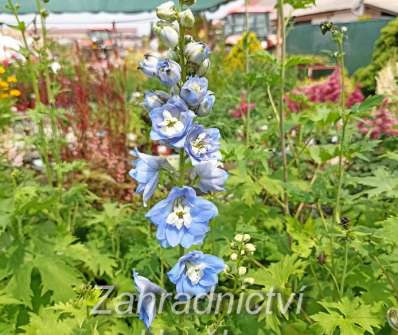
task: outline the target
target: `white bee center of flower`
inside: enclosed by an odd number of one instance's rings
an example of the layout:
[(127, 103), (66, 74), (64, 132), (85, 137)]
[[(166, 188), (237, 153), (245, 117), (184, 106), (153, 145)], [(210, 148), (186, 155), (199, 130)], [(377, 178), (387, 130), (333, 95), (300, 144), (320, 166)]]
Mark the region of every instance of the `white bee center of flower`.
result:
[(178, 204), (174, 206), (173, 210), (168, 216), (166, 220), (166, 223), (174, 226), (179, 230), (183, 228), (184, 226), (187, 228), (191, 227), (192, 222), (192, 218), (190, 212), (190, 208), (186, 206), (180, 205), (182, 204)]
[(199, 84), (195, 83), (191, 84), (191, 90), (195, 92), (197, 94), (199, 94), (201, 91), (201, 86)]
[(162, 132), (166, 134), (168, 136), (172, 136), (182, 131), (184, 127), (184, 125), (181, 121), (176, 118), (172, 116), (170, 112), (164, 109), (163, 114), (163, 122), (160, 123), (161, 128)]
[(189, 279), (193, 285), (197, 285), (202, 278), (204, 274), (205, 265), (201, 263), (197, 264), (187, 263), (186, 265), (187, 269), (186, 274)]
[(200, 133), (191, 143), (192, 150), (195, 155), (199, 155), (207, 153), (209, 145), (208, 144), (206, 140), (207, 136), (207, 134), (205, 133)]

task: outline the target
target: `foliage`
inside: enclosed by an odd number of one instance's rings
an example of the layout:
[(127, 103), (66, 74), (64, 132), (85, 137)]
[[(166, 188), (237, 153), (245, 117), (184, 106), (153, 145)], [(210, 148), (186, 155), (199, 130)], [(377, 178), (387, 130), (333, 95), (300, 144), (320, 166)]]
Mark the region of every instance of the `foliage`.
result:
[[(354, 104), (344, 104), (339, 99), (306, 101), (296, 114), (284, 109), (288, 179), (284, 181), (279, 115), (281, 85), (287, 93), (303, 86), (299, 79), (297, 66), (309, 61), (299, 56), (286, 57), (286, 80), (281, 79), (281, 62), (272, 54), (261, 50), (251, 53), (249, 71), (230, 71), (225, 49), (212, 53), (213, 69), (208, 73), (210, 88), (218, 96), (213, 111), (201, 120), (204, 124), (222, 129), (224, 167), (230, 175), (225, 193), (209, 195), (209, 199), (217, 205), (220, 214), (212, 221), (202, 251), (224, 258), (228, 270), (220, 276), (218, 290), (236, 296), (256, 292), (268, 293), (271, 288), (285, 302), (294, 294), (288, 313), (281, 313), (276, 298), (269, 307), (271, 313), (226, 315), (226, 306), (220, 314), (177, 315), (167, 306), (153, 324), (153, 334), (180, 334), (236, 334), (381, 335), (393, 333), (386, 317), (387, 311), (398, 306), (398, 215), (398, 137), (380, 131), (377, 137), (358, 129), (358, 124), (370, 119), (379, 130), (388, 122), (385, 112), (381, 123), (373, 112), (384, 108), (383, 98), (376, 96)], [(27, 105), (25, 114), (11, 113), (12, 101), (1, 107), (8, 119), (0, 127), (13, 123), (6, 134), (29, 127), (38, 130), (24, 137), (28, 148), (34, 148), (45, 163), (39, 171), (28, 165), (13, 167), (5, 155), (0, 158), (0, 334), (55, 334), (142, 334), (143, 327), (136, 314), (136, 303), (126, 312), (122, 292), (136, 293), (130, 274), (132, 267), (169, 291), (175, 288), (165, 279), (165, 271), (173, 266), (179, 257), (178, 250), (160, 248), (153, 229), (144, 218), (145, 212), (137, 195), (128, 203), (117, 201), (109, 187), (126, 187), (112, 179), (107, 171), (87, 162), (57, 158), (58, 149), (64, 153), (68, 144), (63, 141), (65, 116), (76, 111), (76, 100), (67, 109), (40, 100), (36, 105)], [(126, 69), (113, 69), (103, 83), (92, 78), (86, 83), (75, 83), (71, 86), (98, 94), (98, 89), (87, 87), (96, 82), (111, 91), (113, 85), (117, 93), (123, 95), (124, 112), (129, 118), (128, 125), (119, 132), (133, 131), (138, 134), (137, 144), (149, 150), (145, 139), (149, 131), (147, 116), (136, 100), (129, 100), (132, 91), (159, 87), (155, 80), (144, 81), (135, 68), (134, 55)], [(48, 46), (41, 50), (40, 62), (16, 63), (15, 68), (20, 89), (34, 90), (31, 77), (49, 69), (51, 62), (45, 57)], [(122, 314), (90, 315), (91, 310), (100, 300), (101, 293), (94, 285), (115, 285), (115, 290), (105, 304), (112, 310), (119, 309)], [(53, 46), (65, 68), (56, 76), (50, 74), (51, 92), (59, 93), (59, 78), (72, 78), (77, 72), (62, 53), (60, 46)], [(108, 114), (112, 101), (100, 104), (95, 97), (88, 97), (83, 107), (90, 107), (92, 121), (87, 131)], [(241, 103), (242, 95), (254, 106), (248, 123), (244, 112), (239, 119), (231, 117), (229, 111)], [(167, 187), (175, 176), (163, 174), (149, 207), (167, 196)], [(267, 300), (257, 299), (252, 306), (267, 309)], [(336, 221), (336, 196), (340, 192), (340, 210)], [(301, 291), (303, 298), (301, 308), (297, 313)], [(395, 102), (392, 98), (388, 106), (393, 110)], [(288, 199), (287, 214), (284, 199), (286, 194)], [(50, 125), (56, 115), (56, 128)], [(171, 156), (168, 163), (176, 165)], [(340, 176), (343, 186), (338, 190)], [(88, 74), (83, 69), (81, 79)], [(251, 141), (245, 141), (249, 132)]]
[(398, 48), (397, 33), (398, 35), (398, 19), (395, 19), (390, 22), (382, 29), (379, 37), (375, 45), (371, 63), (367, 66), (358, 70), (355, 75), (358, 81), (360, 81), (362, 86), (366, 93), (374, 93), (376, 89), (376, 80), (378, 72), (392, 59), (396, 59)]

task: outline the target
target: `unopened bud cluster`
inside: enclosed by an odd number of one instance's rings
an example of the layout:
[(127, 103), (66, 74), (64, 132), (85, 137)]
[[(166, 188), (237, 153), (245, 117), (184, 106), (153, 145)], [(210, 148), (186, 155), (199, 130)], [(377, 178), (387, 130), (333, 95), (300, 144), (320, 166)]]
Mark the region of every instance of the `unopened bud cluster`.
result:
[[(248, 273), (248, 268), (244, 265), (247, 261), (249, 257), (253, 255), (256, 250), (255, 244), (250, 243), (252, 237), (248, 234), (236, 234), (234, 240), (230, 243), (231, 251), (230, 260), (234, 262), (234, 267), (236, 271), (237, 276), (244, 277)], [(250, 285), (254, 284), (254, 279), (250, 277), (245, 277), (243, 280), (243, 284), (247, 284)]]

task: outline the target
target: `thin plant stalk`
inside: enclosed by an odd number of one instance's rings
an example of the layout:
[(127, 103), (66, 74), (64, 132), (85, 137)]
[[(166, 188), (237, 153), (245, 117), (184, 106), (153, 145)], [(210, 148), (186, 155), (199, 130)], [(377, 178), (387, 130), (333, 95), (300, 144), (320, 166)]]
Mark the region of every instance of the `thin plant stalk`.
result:
[(57, 180), (57, 184), (60, 186), (63, 182), (63, 178), (61, 170), (61, 148), (59, 139), (56, 110), (55, 107), (55, 99), (51, 85), (48, 64), (48, 56), (47, 52), (48, 44), (46, 21), (45, 17), (46, 13), (42, 5), (41, 0), (36, 0), (36, 5), (37, 9), (40, 14), (41, 31), (43, 43), (44, 57), (45, 57), (44, 62), (45, 66), (43, 70), (46, 91), (48, 99), (50, 110), (49, 112), (51, 129), (52, 141), (52, 152), (54, 156), (57, 166), (56, 172)]
[[(286, 61), (286, 27), (284, 11), (284, 0), (278, 0), (277, 8), (278, 16), (278, 27), (279, 25), (278, 43), (280, 70), (280, 85), (279, 108), (279, 120), (280, 142), (282, 159), (283, 175), (283, 179), (286, 184), (288, 180), (288, 166), (286, 148), (285, 120), (285, 103), (284, 99), (285, 93), (286, 69), (285, 65)], [(284, 210), (285, 214), (289, 215), (289, 202), (288, 195), (286, 191), (284, 191), (283, 198), (284, 206)]]
[(344, 66), (345, 66), (344, 59), (344, 48), (343, 44), (344, 42), (343, 35), (337, 40), (338, 50), (338, 59), (337, 59), (340, 70), (341, 95), (340, 100), (341, 115), (342, 125), (342, 129), (340, 137), (339, 150), (338, 173), (338, 180), (336, 198), (336, 206), (335, 215), (336, 223), (340, 223), (341, 209), (341, 195), (344, 177), (345, 170), (343, 164), (344, 148), (346, 137), (346, 133), (348, 122), (346, 114), (345, 101), (345, 89)]
[[(249, 0), (245, 0), (245, 72), (247, 77), (250, 71), (250, 66), (249, 33), (250, 32), (249, 27)], [(245, 134), (246, 146), (250, 146), (251, 121), (251, 113), (250, 108), (251, 98), (249, 84), (247, 84), (246, 91), (246, 99), (247, 107), (245, 119)]]
[[(185, 47), (185, 28), (180, 24), (179, 35), (179, 55), (181, 70), (181, 80), (183, 84), (186, 80), (187, 72), (186, 63), (184, 51)], [(184, 148), (181, 148), (179, 155), (179, 185), (184, 187), (185, 181), (185, 158), (186, 160)], [(179, 251), (181, 258), (185, 253), (184, 249), (181, 245)], [(180, 11), (183, 9), (183, 1), (179, 0)]]
[(38, 84), (38, 77), (34, 68), (34, 65), (31, 59), (31, 54), (32, 52), (29, 45), (27, 41), (25, 24), (19, 19), (18, 11), (16, 7), (11, 0), (8, 0), (8, 6), (12, 13), (17, 23), (17, 26), (22, 38), (23, 44), (25, 48), (27, 54), (26, 55), (29, 76), (31, 81), (36, 103), (36, 107), (40, 115), (39, 119), (37, 123), (38, 129), (38, 137), (39, 141), (38, 150), (41, 157), (44, 163), (46, 172), (47, 180), (49, 184), (52, 184), (52, 170), (49, 161), (49, 150), (47, 141), (44, 130), (44, 125), (43, 120), (41, 116), (42, 105), (41, 104), (41, 96)]

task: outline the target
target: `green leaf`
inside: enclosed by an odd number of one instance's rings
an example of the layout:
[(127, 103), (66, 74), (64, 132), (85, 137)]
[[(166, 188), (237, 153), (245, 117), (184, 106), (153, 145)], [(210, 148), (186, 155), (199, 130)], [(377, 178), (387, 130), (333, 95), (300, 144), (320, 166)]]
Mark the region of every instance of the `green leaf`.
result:
[(384, 322), (385, 321), (378, 317), (377, 312), (380, 306), (377, 304), (372, 306), (364, 304), (359, 298), (351, 299), (344, 297), (338, 303), (326, 302), (324, 301), (319, 303), (328, 311), (326, 312), (320, 312), (310, 317), (317, 322), (317, 327), (319, 327), (321, 332), (320, 334), (329, 335), (333, 335), (336, 329), (339, 329), (341, 335), (362, 335), (366, 332), (374, 334), (374, 329), (380, 329)]
[(303, 224), (302, 224), (297, 220), (293, 218), (288, 218), (287, 225), (287, 230), (293, 240), (291, 245), (292, 251), (301, 257), (306, 258), (311, 254), (313, 247), (315, 247), (316, 241), (315, 225), (314, 221), (310, 220)]
[(370, 189), (364, 191), (356, 195), (358, 197), (364, 194), (368, 195), (369, 199), (383, 194), (386, 196), (395, 198), (398, 197), (398, 177), (393, 175), (383, 167), (380, 167), (374, 171), (374, 176), (366, 177), (360, 177), (352, 178), (352, 180), (362, 185), (370, 187)]
[(359, 114), (363, 114), (378, 106), (383, 102), (384, 98), (383, 96), (376, 95), (374, 96), (370, 96), (366, 98), (367, 99), (360, 104), (358, 104), (354, 105), (350, 111), (350, 113)]
[(55, 255), (46, 256), (44, 255), (37, 255), (34, 260), (35, 265), (40, 272), (44, 289), (49, 290), (53, 292), (53, 297), (56, 302), (61, 301), (66, 301), (74, 297), (75, 295), (73, 288), (82, 284), (82, 281), (79, 273), (72, 267), (65, 262), (59, 257)]

